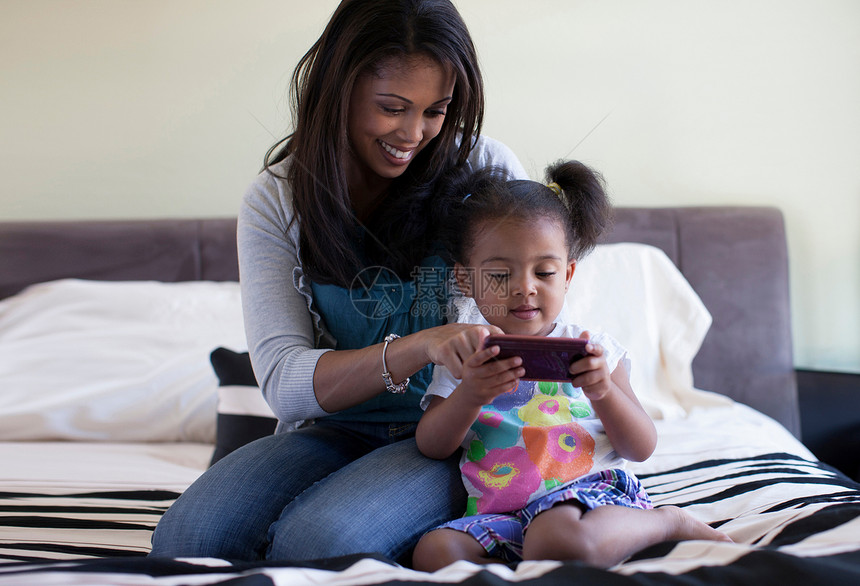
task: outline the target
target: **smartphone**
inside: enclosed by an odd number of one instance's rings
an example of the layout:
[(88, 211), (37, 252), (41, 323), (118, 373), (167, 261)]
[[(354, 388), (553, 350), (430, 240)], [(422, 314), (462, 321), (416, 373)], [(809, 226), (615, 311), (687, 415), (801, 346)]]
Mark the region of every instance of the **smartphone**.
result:
[(587, 355), (585, 348), (589, 341), (585, 339), (535, 336), (509, 335), (490, 335), (485, 342), (485, 347), (496, 345), (500, 347), (500, 352), (494, 359), (501, 359), (519, 355), (523, 361), (522, 365), (525, 369), (524, 380), (550, 381), (568, 382), (571, 378), (568, 369), (573, 362)]

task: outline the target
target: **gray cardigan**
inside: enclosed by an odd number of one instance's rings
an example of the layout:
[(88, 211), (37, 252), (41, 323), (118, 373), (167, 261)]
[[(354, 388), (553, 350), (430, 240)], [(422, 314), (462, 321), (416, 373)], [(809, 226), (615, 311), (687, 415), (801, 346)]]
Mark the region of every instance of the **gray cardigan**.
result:
[[(287, 229), (293, 216), (292, 191), (287, 182), (264, 171), (254, 181), (245, 194), (239, 214), (237, 239), (242, 301), (248, 346), (255, 373), (268, 403), (281, 422), (279, 429), (295, 427), (305, 420), (328, 415), (319, 405), (313, 387), (313, 376), (317, 361), (322, 354), (336, 347), (336, 341), (324, 328), (314, 306), (310, 284), (304, 275), (298, 256), (299, 229), (296, 223)], [(528, 179), (525, 170), (511, 150), (503, 144), (487, 137), (480, 137), (467, 162), (473, 170), (491, 165), (506, 169), (516, 178)], [(291, 162), (291, 157), (272, 167), (276, 175), (285, 176)]]

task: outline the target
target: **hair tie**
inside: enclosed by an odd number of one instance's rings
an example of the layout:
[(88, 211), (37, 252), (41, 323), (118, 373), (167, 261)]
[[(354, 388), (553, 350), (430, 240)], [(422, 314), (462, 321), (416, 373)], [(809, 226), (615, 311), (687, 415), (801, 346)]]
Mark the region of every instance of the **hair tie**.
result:
[(472, 193), (469, 193), (462, 199), (461, 204), (464, 204), (468, 198), (472, 196)]
[(558, 198), (562, 203), (566, 209), (570, 212), (570, 202), (564, 196), (561, 188), (559, 184), (553, 181), (547, 184), (547, 186)]

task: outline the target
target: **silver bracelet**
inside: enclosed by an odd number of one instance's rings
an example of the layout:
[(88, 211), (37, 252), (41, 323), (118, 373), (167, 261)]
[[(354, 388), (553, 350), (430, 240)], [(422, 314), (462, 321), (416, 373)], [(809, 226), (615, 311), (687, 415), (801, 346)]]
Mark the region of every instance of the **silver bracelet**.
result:
[(384, 345), (382, 351), (382, 364), (383, 368), (382, 377), (386, 387), (386, 389), (389, 393), (400, 394), (405, 393), (410, 381), (408, 376), (403, 382), (396, 384), (393, 382), (392, 377), (387, 367), (385, 357), (388, 346), (392, 341), (400, 337), (399, 335), (391, 333), (384, 338)]

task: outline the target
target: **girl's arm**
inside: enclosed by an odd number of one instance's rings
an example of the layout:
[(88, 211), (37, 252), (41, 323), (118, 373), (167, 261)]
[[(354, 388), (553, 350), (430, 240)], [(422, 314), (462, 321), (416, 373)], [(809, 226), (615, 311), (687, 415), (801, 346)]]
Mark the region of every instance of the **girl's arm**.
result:
[(521, 366), (521, 358), (515, 357), (499, 360), (489, 360), (499, 352), (498, 345), (474, 352), (463, 364), (462, 380), (448, 397), (433, 396), (418, 425), (416, 432), (416, 441), (420, 451), (426, 456), (437, 459), (443, 459), (454, 453), (461, 445), (469, 429), (477, 418), (483, 406), (492, 402), (495, 397), (514, 388), (525, 371)]
[[(598, 345), (590, 345), (591, 355), (573, 363), (570, 370), (574, 376), (572, 384), (581, 388), (590, 401), (602, 423), (613, 448), (621, 457), (633, 461), (644, 461), (652, 454), (656, 446), (657, 435), (654, 423), (642, 407), (630, 385), (628, 374), (620, 362), (610, 375), (603, 353), (603, 348)], [(588, 337), (587, 331), (582, 337)]]
[(459, 449), (470, 427), (478, 417), (482, 406), (472, 404), (463, 408), (453, 395), (448, 398), (433, 396), (420, 420), (416, 432), (416, 442), (421, 453), (428, 457), (436, 459), (445, 459)]

